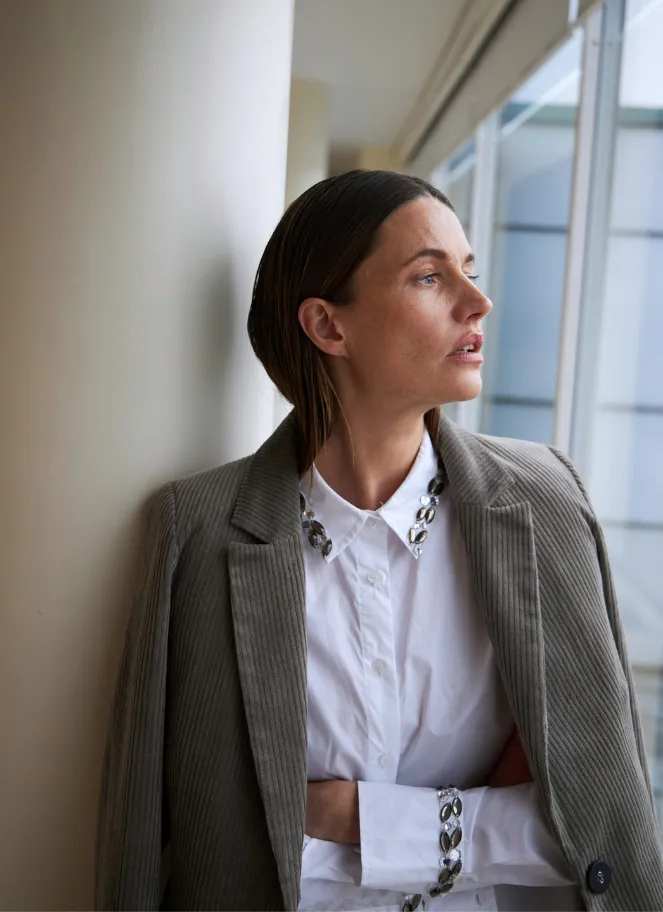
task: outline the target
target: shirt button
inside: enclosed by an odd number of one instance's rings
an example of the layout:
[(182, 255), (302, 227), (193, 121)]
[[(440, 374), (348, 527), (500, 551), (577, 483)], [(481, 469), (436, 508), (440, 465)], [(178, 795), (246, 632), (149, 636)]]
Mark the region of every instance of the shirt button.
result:
[(380, 767), (384, 768), (386, 765), (388, 758), (386, 754), (382, 754), (378, 759), (378, 764), (379, 762)]
[(381, 676), (384, 672), (386, 668), (386, 664), (382, 659), (378, 659), (373, 662), (373, 668), (377, 675)]
[(378, 574), (374, 572), (369, 572), (371, 573), (368, 573), (366, 578), (370, 585), (375, 585), (379, 579), (379, 575)]
[(376, 525), (377, 521), (375, 517), (371, 516), (367, 518), (366, 524), (369, 528), (373, 528)]

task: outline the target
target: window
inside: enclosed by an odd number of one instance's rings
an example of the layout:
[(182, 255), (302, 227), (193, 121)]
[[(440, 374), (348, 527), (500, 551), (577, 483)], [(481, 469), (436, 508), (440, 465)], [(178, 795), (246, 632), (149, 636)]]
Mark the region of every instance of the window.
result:
[(500, 111), (495, 188), (492, 266), (488, 290), (496, 308), (486, 321), (486, 359), (480, 425), (483, 432), (505, 436), (522, 437), (545, 442), (552, 442), (553, 418), (573, 168), (582, 43), (582, 33), (577, 33), (523, 85)]
[(475, 143), (473, 139), (467, 143), (441, 168), (434, 174), (431, 180), (434, 185), (449, 197), (454, 206), (457, 215), (464, 229), (466, 236), (471, 237), (471, 217), (473, 198), (473, 182), (476, 157)]
[[(472, 240), (472, 209), (474, 198), (474, 183), (476, 159), (476, 145), (473, 138), (459, 149), (451, 159), (431, 176), (431, 183), (447, 196), (451, 201), (467, 237)], [(456, 402), (445, 406), (445, 414), (453, 420), (460, 421), (462, 417), (462, 411)]]
[[(606, 141), (614, 143), (612, 174), (608, 174), (611, 203), (607, 238), (604, 245), (604, 281), (595, 324), (586, 328), (580, 342), (580, 358), (587, 350), (591, 364), (579, 373), (572, 455), (580, 467), (606, 535), (621, 612), (636, 680), (660, 821), (663, 816), (663, 361), (658, 350), (663, 333), (663, 57), (663, 1), (628, 0), (626, 4), (616, 129)], [(584, 309), (593, 303), (583, 300)]]
[(663, 359), (659, 352), (663, 329), (663, 0), (607, 0), (477, 132), (452, 160), (438, 171), (472, 243), (486, 235), (478, 247), (481, 281), (496, 305), (486, 322), (486, 358), (484, 388), (478, 407), (450, 409), (452, 416), (473, 430), (554, 443), (569, 451), (580, 470), (605, 533), (638, 696), (659, 819), (663, 826)]

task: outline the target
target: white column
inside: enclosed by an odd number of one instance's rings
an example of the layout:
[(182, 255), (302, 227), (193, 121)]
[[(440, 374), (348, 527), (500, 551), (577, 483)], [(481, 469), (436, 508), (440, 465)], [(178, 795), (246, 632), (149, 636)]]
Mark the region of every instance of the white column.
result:
[(84, 909), (92, 907), (93, 854), (100, 767), (108, 710), (140, 538), (139, 508), (147, 495), (166, 479), (243, 455), (257, 447), (273, 427), (273, 388), (250, 351), (245, 325), (254, 274), (261, 251), (283, 208), (294, 0), (111, 0), (23, 0), (1, 5), (0, 22), (2, 106), (0, 322), (0, 504), (0, 909)]

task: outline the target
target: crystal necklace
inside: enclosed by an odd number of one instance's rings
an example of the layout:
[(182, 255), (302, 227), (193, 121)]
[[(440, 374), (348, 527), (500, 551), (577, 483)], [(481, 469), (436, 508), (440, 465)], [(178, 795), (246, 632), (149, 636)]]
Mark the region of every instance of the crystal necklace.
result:
[[(444, 487), (444, 476), (440, 465), (438, 470), (427, 486), (427, 492), (421, 495), (413, 524), (408, 533), (409, 548), (418, 559), (422, 551), (422, 547), (428, 535), (427, 527), (434, 521), (440, 497)], [(325, 528), (315, 517), (315, 512), (307, 503), (305, 497), (300, 492), (300, 506), (302, 527), (308, 538), (310, 545), (321, 552), (323, 558), (327, 558), (333, 551), (333, 542), (327, 535)]]

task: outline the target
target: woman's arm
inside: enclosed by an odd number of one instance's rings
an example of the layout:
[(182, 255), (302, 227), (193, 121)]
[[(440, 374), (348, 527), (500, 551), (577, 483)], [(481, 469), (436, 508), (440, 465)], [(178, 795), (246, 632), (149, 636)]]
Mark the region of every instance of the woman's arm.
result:
[[(440, 830), (438, 801), (435, 790), (381, 783), (331, 781), (309, 784), (307, 833), (315, 838), (358, 845), (361, 856), (361, 879), (357, 884), (368, 888), (404, 892), (421, 892), (438, 878), (440, 853), (439, 840)], [(453, 888), (458, 891), (506, 883), (533, 886), (561, 886), (573, 882), (559, 846), (545, 823), (539, 804), (535, 786), (531, 782), (505, 787), (472, 789), (461, 793), (464, 808), (462, 817), (463, 835), (462, 845), (463, 869)], [(519, 764), (515, 751), (506, 756), (511, 773), (502, 761), (495, 772), (501, 780), (508, 781)], [(316, 878), (335, 880), (339, 869), (333, 864), (327, 873), (316, 869)]]
[(604, 602), (618, 655), (628, 684), (633, 727), (640, 763), (653, 808), (655, 808), (644, 742), (632, 673), (627, 653), (624, 633), (618, 609), (617, 600), (604, 534), (591, 504), (588, 494), (574, 465), (565, 454), (553, 447), (549, 448), (571, 475), (582, 495), (587, 509), (587, 520), (596, 544), (597, 556), (603, 587)]

